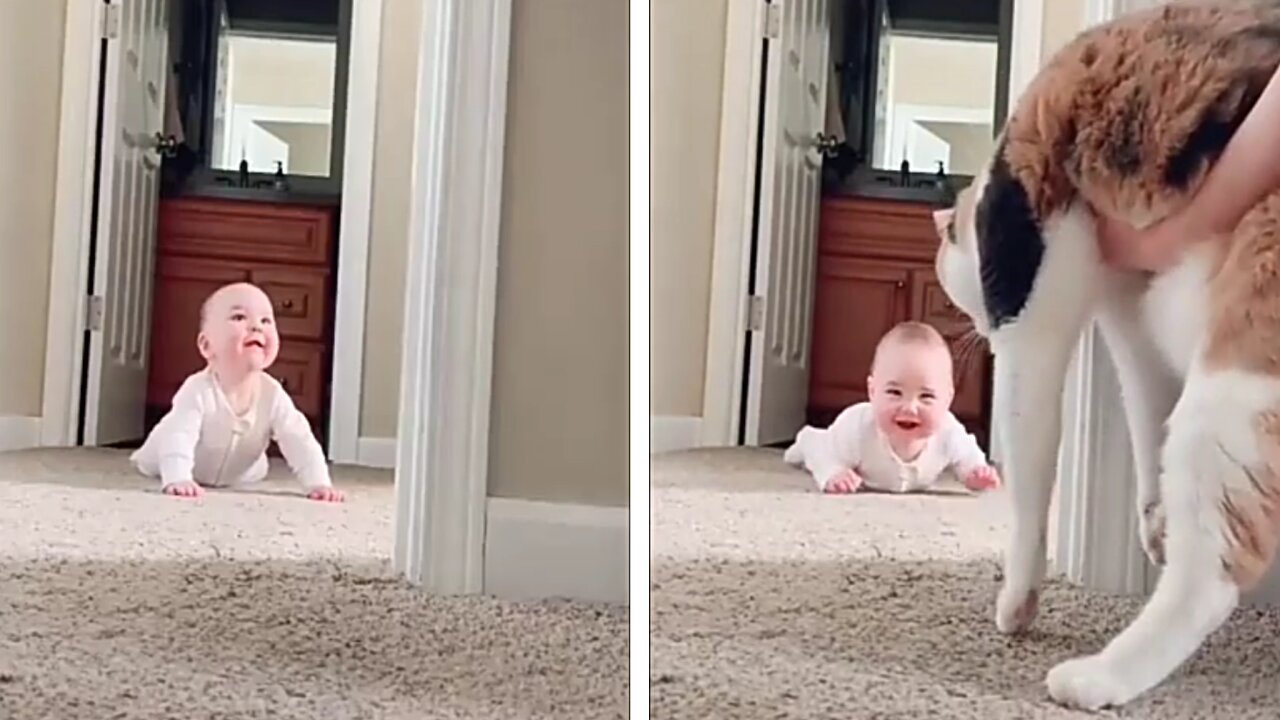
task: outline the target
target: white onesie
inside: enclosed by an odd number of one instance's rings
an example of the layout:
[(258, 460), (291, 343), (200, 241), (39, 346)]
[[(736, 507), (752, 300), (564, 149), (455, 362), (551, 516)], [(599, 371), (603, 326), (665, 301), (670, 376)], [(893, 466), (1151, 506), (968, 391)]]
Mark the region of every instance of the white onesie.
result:
[(268, 470), (266, 451), (271, 440), (275, 440), (290, 467), (306, 490), (332, 486), (325, 456), (308, 422), (276, 379), (263, 372), (256, 402), (245, 414), (237, 416), (209, 368), (188, 376), (174, 397), (172, 406), (131, 459), (141, 473), (161, 479), (162, 488), (177, 483), (193, 481), (205, 486), (232, 486), (255, 482), (264, 478)]
[(849, 469), (855, 469), (868, 489), (899, 493), (917, 491), (931, 486), (940, 480), (944, 472), (951, 471), (960, 482), (973, 470), (987, 464), (987, 459), (974, 437), (952, 413), (947, 413), (941, 426), (914, 460), (907, 462), (899, 458), (875, 423), (871, 403), (863, 402), (848, 407), (839, 414), (829, 428), (804, 427), (784, 455), (785, 462), (808, 469), (821, 490), (830, 478)]

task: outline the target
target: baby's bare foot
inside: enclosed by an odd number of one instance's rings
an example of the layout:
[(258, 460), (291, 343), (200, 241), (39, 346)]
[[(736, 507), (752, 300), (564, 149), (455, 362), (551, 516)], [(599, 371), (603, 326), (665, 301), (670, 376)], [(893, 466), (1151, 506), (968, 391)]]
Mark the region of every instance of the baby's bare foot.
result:
[(163, 488), (164, 494), (171, 495), (178, 497), (198, 497), (203, 495), (203, 489), (197, 484), (193, 482), (181, 482), (168, 485)]
[(831, 494), (848, 494), (856, 492), (862, 483), (862, 479), (854, 470), (850, 469), (842, 472), (828, 479), (824, 487), (824, 492)]
[(335, 502), (340, 503), (345, 501), (345, 494), (341, 491), (335, 488), (329, 487), (315, 488), (309, 492), (307, 497), (312, 500), (327, 502)]

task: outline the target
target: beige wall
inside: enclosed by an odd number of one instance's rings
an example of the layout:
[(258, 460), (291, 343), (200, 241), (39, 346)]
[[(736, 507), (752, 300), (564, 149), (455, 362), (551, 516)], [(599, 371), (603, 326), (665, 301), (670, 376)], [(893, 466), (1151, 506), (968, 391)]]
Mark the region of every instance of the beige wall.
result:
[(490, 456), (490, 496), (624, 506), (628, 501), (628, 169), (628, 4), (626, 0), (524, 0), (514, 3), (498, 284)]
[(1084, 28), (1085, 0), (1052, 0), (1045, 3), (1042, 39), (1042, 57), (1046, 60), (1057, 50)]
[(42, 0), (38, 2), (0, 2), (0, 124), (0, 416), (39, 416), (41, 408), (55, 189), (62, 53), (66, 0)]
[(411, 155), (422, 0), (385, 0), (380, 64), (369, 261), (370, 277), (367, 288), (361, 419), (359, 432), (362, 437), (394, 438), (397, 424), (410, 201)]
[(727, 0), (651, 0), (650, 210), (651, 316), (650, 334), (651, 414), (701, 416), (709, 311), (719, 131), (727, 9)]
[(994, 107), (997, 46), (995, 42), (964, 41), (910, 36), (893, 36), (890, 41), (892, 57), (893, 76), (890, 82), (892, 94), (888, 102), (974, 109), (989, 109)]

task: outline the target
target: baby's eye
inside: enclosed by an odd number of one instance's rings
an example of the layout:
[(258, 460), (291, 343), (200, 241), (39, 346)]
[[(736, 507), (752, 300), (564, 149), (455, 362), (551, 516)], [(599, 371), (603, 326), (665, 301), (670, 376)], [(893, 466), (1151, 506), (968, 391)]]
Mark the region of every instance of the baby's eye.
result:
[(902, 393), (899, 389), (890, 389), (886, 391), (890, 396), (895, 397), (901, 397)]
[(935, 395), (931, 393), (923, 393), (921, 396), (922, 399), (926, 401), (931, 401), (935, 399)]
[(263, 317), (261, 321), (263, 325), (264, 324), (268, 325), (273, 324), (273, 318), (269, 317)]
[(233, 313), (230, 319), (234, 322), (241, 322), (247, 319), (247, 316), (243, 313)]

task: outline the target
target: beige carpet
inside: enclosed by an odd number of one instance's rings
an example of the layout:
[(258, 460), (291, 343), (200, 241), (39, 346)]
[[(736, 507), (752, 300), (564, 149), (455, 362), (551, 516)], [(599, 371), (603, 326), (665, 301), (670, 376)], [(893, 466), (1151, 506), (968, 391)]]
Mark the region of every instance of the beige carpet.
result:
[[(1087, 593), (1056, 581), (1046, 590), (1035, 632), (1022, 640), (1001, 637), (991, 621), (1006, 511), (1003, 497), (858, 495), (832, 498), (812, 491), (805, 475), (782, 464), (780, 450), (719, 450), (660, 455), (652, 461), (651, 712), (662, 720), (826, 718), (854, 720), (924, 718), (981, 720), (1092, 717), (1060, 708), (1047, 701), (1042, 676), (1058, 660), (1098, 649), (1133, 617), (1138, 601)], [(1114, 715), (1152, 720), (1277, 718), (1280, 710), (1280, 610), (1240, 610), (1192, 661), (1152, 694)]]
[(195, 502), (161, 496), (148, 481), (133, 476), (121, 451), (80, 450), (0, 454), (0, 720), (67, 720), (299, 718), (472, 719), (626, 718), (627, 714), (627, 613), (625, 608), (558, 602), (524, 603), (428, 596), (396, 580), (388, 570), (392, 529), (391, 474), (339, 468), (334, 480), (351, 493), (346, 505), (327, 506), (300, 498), (292, 481), (278, 471), (260, 493), (215, 492)]

